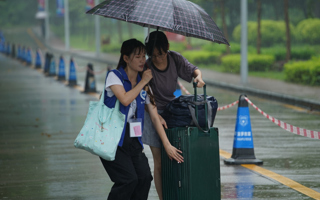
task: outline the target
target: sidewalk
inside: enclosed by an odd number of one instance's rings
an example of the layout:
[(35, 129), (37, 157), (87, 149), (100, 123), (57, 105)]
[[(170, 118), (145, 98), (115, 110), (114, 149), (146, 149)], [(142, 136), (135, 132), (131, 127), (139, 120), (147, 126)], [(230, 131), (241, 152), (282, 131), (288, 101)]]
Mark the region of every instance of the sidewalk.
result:
[[(254, 77), (248, 77), (248, 82), (245, 86), (241, 84), (241, 79), (240, 75), (225, 73), (218, 72), (206, 69), (201, 69), (205, 82), (209, 85), (226, 89), (231, 90), (241, 93), (284, 102), (293, 105), (306, 108), (310, 110), (320, 110), (320, 86), (314, 86), (316, 87), (302, 85), (298, 84), (288, 83), (283, 81), (264, 78)], [(66, 52), (63, 42), (55, 37), (51, 37), (51, 39), (46, 43), (46, 47), (52, 50), (68, 53), (72, 55), (86, 58), (114, 65), (118, 62), (118, 56), (104, 53), (101, 53), (99, 58), (97, 57), (95, 52), (90, 52), (74, 49), (71, 48), (69, 52)], [(39, 36), (39, 32), (36, 28), (32, 30)]]

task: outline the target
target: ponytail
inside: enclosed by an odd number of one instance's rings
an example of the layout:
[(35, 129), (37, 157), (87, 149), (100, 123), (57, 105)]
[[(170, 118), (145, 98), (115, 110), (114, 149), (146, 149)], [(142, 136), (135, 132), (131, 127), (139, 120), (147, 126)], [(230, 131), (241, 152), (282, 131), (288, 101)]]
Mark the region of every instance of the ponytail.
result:
[(118, 69), (122, 66), (124, 68), (126, 68), (126, 63), (123, 58), (123, 56), (125, 55), (121, 54), (118, 64), (116, 68), (117, 69)]

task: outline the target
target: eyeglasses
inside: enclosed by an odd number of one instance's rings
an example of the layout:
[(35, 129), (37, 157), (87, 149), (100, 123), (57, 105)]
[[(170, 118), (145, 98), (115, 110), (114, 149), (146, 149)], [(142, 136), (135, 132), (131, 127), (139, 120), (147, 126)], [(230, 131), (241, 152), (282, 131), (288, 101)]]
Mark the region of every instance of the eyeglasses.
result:
[(158, 58), (161, 59), (166, 58), (164, 57), (168, 54), (166, 53), (162, 53), (164, 54), (153, 55), (151, 56), (152, 60), (154, 57), (154, 59)]

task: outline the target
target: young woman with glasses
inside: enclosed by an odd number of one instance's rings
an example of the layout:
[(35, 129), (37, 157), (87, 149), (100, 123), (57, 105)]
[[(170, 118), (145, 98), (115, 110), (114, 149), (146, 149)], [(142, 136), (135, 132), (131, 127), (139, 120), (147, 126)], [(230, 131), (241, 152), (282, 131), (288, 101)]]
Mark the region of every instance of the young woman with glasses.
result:
[[(155, 31), (150, 33), (145, 43), (147, 51), (148, 59), (145, 66), (146, 68), (151, 69), (153, 78), (149, 83), (151, 87), (159, 114), (161, 114), (169, 102), (175, 98), (174, 93), (176, 89), (178, 78), (191, 82), (194, 77), (194, 82), (198, 82), (197, 87), (203, 87), (205, 83), (202, 78), (201, 71), (180, 54), (177, 52), (169, 51), (169, 43), (165, 34), (160, 31)], [(150, 146), (153, 155), (154, 163), (154, 179), (157, 192), (160, 200), (162, 200), (161, 162), (161, 142), (169, 156), (170, 154), (167, 149), (170, 149), (171, 145), (166, 136), (158, 133), (154, 128), (147, 112), (145, 112), (145, 117), (144, 134), (142, 137), (142, 142)], [(183, 162), (183, 158), (180, 154), (177, 158), (176, 151), (173, 158), (179, 162)], [(167, 128), (166, 124), (162, 117), (159, 115), (160, 120), (166, 129)]]

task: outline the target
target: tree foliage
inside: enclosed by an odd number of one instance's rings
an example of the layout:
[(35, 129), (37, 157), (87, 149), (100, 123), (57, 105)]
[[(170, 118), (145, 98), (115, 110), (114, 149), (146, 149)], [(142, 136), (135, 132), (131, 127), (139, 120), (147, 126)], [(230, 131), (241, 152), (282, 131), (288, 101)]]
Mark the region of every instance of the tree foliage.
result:
[[(38, 25), (38, 21), (35, 17), (37, 11), (38, 1), (36, 0), (4, 0), (0, 2), (0, 24), (1, 28), (17, 26), (27, 26)], [(212, 17), (223, 32), (231, 34), (240, 23), (240, 0), (191, 0), (191, 1), (200, 5)], [(71, 34), (94, 35), (94, 16), (85, 13), (86, 0), (69, 0)], [(309, 18), (320, 18), (320, 0), (290, 0), (289, 11), (289, 15), (290, 23), (296, 26), (300, 21)], [(275, 0), (261, 0), (262, 4), (262, 9), (261, 20), (269, 20), (282, 21), (284, 20), (283, 9), (283, 1)], [(64, 23), (63, 18), (56, 16), (56, 0), (49, 0), (50, 18), (50, 25), (52, 30), (57, 34), (64, 35)], [(111, 36), (116, 35), (117, 29), (117, 24), (110, 20), (101, 18), (101, 26), (103, 34)], [(257, 0), (248, 0), (248, 21), (257, 21)], [(224, 9), (221, 8), (221, 1), (224, 5)], [(229, 38), (232, 42), (232, 37)], [(222, 13), (224, 10), (224, 16)], [(124, 28), (123, 32), (126, 32)]]
[(320, 44), (320, 19), (308, 19), (301, 21), (297, 26), (296, 31), (297, 29), (296, 34), (297, 40), (301, 41), (302, 42), (306, 42), (310, 44)]
[[(285, 23), (284, 21), (262, 20), (261, 23), (261, 45), (265, 47), (270, 46), (276, 44), (285, 44), (286, 38), (286, 32)], [(257, 40), (257, 22), (248, 22), (248, 43), (251, 45), (255, 45)], [(233, 38), (236, 42), (240, 42), (241, 34), (241, 25), (238, 25), (234, 30), (233, 34)], [(290, 24), (291, 30), (294, 30), (294, 26)], [(293, 33), (291, 32), (292, 33), (292, 37), (294, 37)]]
[(35, 17), (37, 10), (38, 2), (36, 1), (30, 1), (12, 0), (9, 0), (5, 1), (0, 1), (0, 26), (3, 27), (25, 26), (29, 26), (36, 23), (37, 21)]

